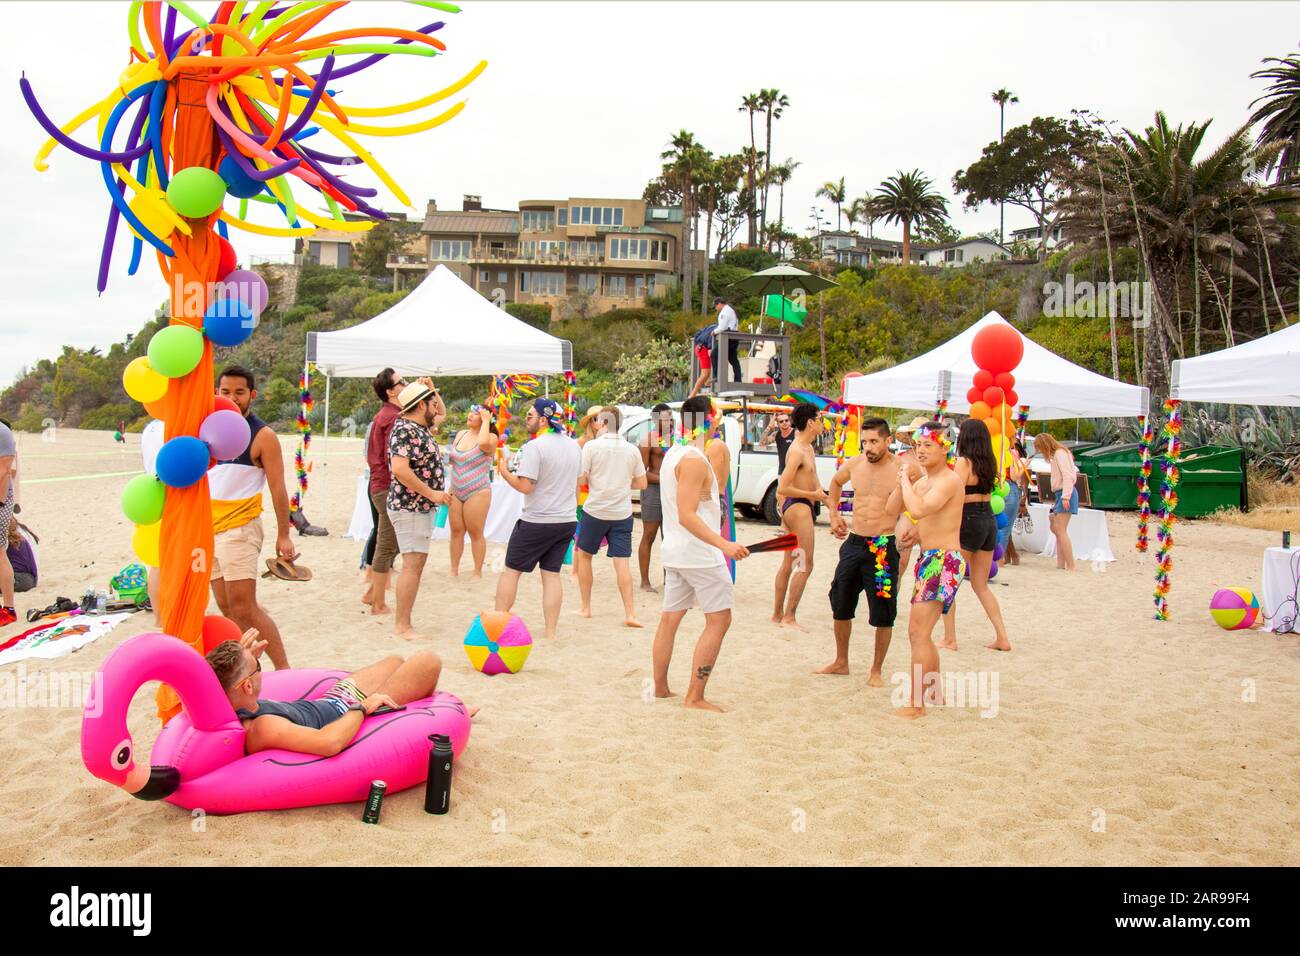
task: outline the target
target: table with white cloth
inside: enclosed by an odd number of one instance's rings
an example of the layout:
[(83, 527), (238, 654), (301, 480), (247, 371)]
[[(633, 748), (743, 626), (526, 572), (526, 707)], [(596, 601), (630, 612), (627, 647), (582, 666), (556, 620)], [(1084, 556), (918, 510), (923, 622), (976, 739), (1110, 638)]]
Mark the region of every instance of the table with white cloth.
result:
[[(494, 543), (507, 544), (513, 529), (522, 512), (525, 496), (498, 478), (491, 485), (492, 498), (485, 524), (485, 539)], [(346, 537), (361, 541), (367, 540), (373, 526), (370, 511), (370, 503), (368, 495), (368, 473), (358, 477), (354, 510)], [(449, 521), (445, 527), (434, 528), (432, 540), (447, 541), (450, 537)]]
[(1263, 559), (1261, 609), (1266, 618), (1266, 630), (1282, 633), (1300, 633), (1300, 609), (1296, 606), (1300, 598), (1300, 548), (1268, 547), (1265, 551)]
[[(1107, 518), (1104, 511), (1080, 507), (1078, 514), (1071, 516), (1067, 529), (1075, 559), (1081, 561), (1112, 562), (1116, 560), (1110, 546)], [(1049, 527), (1050, 505), (1042, 503), (1032, 503), (1027, 507), (1034, 526), (1032, 532), (1013, 531), (1012, 539), (1017, 549), (1023, 553), (1052, 557), (1056, 556), (1056, 539)]]

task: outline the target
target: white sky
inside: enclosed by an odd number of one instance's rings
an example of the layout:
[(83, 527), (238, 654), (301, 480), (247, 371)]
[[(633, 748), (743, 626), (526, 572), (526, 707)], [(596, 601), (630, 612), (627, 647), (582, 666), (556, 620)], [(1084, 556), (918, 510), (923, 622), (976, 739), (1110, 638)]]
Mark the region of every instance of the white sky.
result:
[[(716, 153), (737, 151), (748, 142), (748, 118), (736, 109), (743, 94), (776, 86), (792, 100), (785, 117), (774, 125), (773, 157), (802, 161), (784, 197), (789, 225), (808, 231), (816, 188), (845, 175), (852, 199), (900, 169), (920, 168), (950, 197), (953, 172), (971, 163), (997, 134), (998, 113), (990, 91), (1006, 86), (1021, 98), (1007, 113), (1007, 127), (1084, 106), (1126, 126), (1140, 127), (1161, 107), (1174, 123), (1216, 118), (1209, 137), (1215, 144), (1246, 118), (1263, 85), (1248, 76), (1263, 57), (1293, 53), (1300, 38), (1300, 5), (1279, 3), (1049, 3), (468, 2), (438, 35), (449, 46), (445, 58), (396, 57), (336, 84), (342, 103), (377, 105), (414, 99), (457, 78), (482, 57), (491, 65), (468, 90), (468, 108), (448, 125), (417, 136), (366, 140), (422, 213), (427, 197), (457, 209), (464, 193), (481, 194), (486, 205), (511, 208), (521, 199), (581, 195), (638, 197), (673, 133), (683, 127)], [(16, 80), (25, 71), (46, 111), (60, 124), (108, 92), (125, 62), (127, 3), (25, 3), (5, 3), (0, 59), (10, 67), (10, 93), (0, 104), (4, 255), (0, 259), (5, 305), (0, 312), (0, 383), (66, 344), (104, 347), (138, 328), (165, 296), (165, 287), (149, 254), (136, 277), (125, 275), (130, 246), (121, 227), (107, 293), (96, 296), (95, 279), (108, 202), (96, 163), (59, 149), (43, 175), (30, 162), (45, 137), (22, 103)], [(418, 26), (440, 18), (434, 11), (402, 4), (366, 2), (335, 15), (328, 24)], [(996, 207), (967, 214), (950, 198), (955, 223), (964, 234), (997, 227)], [(292, 241), (235, 234), (239, 255), (290, 253)], [(1007, 230), (1033, 223), (1025, 213), (1007, 209)], [(212, 0), (196, 4), (205, 15), (216, 8)], [(383, 209), (399, 206), (381, 191)]]

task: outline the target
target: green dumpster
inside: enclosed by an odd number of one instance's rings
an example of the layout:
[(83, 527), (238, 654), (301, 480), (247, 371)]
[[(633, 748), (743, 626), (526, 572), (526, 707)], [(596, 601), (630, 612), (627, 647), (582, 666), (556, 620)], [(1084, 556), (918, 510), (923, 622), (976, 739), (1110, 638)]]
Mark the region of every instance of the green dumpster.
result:
[[(1175, 514), (1182, 517), (1201, 517), (1225, 507), (1245, 508), (1247, 501), (1243, 450), (1236, 447), (1202, 446), (1183, 451), (1179, 464), (1180, 481), (1177, 490), (1179, 501)], [(1091, 449), (1077, 454), (1076, 461), (1080, 471), (1088, 477), (1093, 508), (1135, 510), (1137, 506), (1137, 483), (1140, 470), (1140, 444), (1132, 443)], [(1163, 456), (1152, 455), (1151, 496), (1152, 508), (1159, 508)]]

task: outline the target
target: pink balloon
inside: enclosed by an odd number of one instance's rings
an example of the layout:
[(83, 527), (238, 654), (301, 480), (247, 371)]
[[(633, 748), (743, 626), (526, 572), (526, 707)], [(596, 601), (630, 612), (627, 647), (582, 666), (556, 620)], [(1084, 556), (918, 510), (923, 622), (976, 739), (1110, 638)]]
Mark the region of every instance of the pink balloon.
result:
[(217, 285), (217, 298), (239, 299), (250, 307), (255, 316), (259, 316), (269, 300), (269, 289), (264, 279), (258, 273), (248, 270), (234, 270), (227, 274)]
[(222, 461), (234, 459), (240, 455), (248, 448), (251, 438), (250, 428), (246, 420), (239, 412), (227, 410), (217, 410), (208, 415), (200, 425), (199, 438), (209, 446), (213, 458)]

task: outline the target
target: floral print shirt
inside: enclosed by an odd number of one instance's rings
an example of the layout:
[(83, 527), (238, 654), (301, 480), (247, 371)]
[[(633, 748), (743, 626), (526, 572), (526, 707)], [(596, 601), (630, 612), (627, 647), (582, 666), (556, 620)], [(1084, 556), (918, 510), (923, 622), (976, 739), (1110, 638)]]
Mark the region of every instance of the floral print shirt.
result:
[[(389, 439), (388, 455), (390, 470), (393, 456), (407, 458), (414, 475), (435, 490), (444, 490), (444, 468), (441, 455), (433, 435), (428, 429), (407, 418), (399, 418), (394, 422)], [(434, 507), (434, 503), (414, 489), (406, 488), (394, 474), (387, 498), (388, 510), (427, 513)]]

